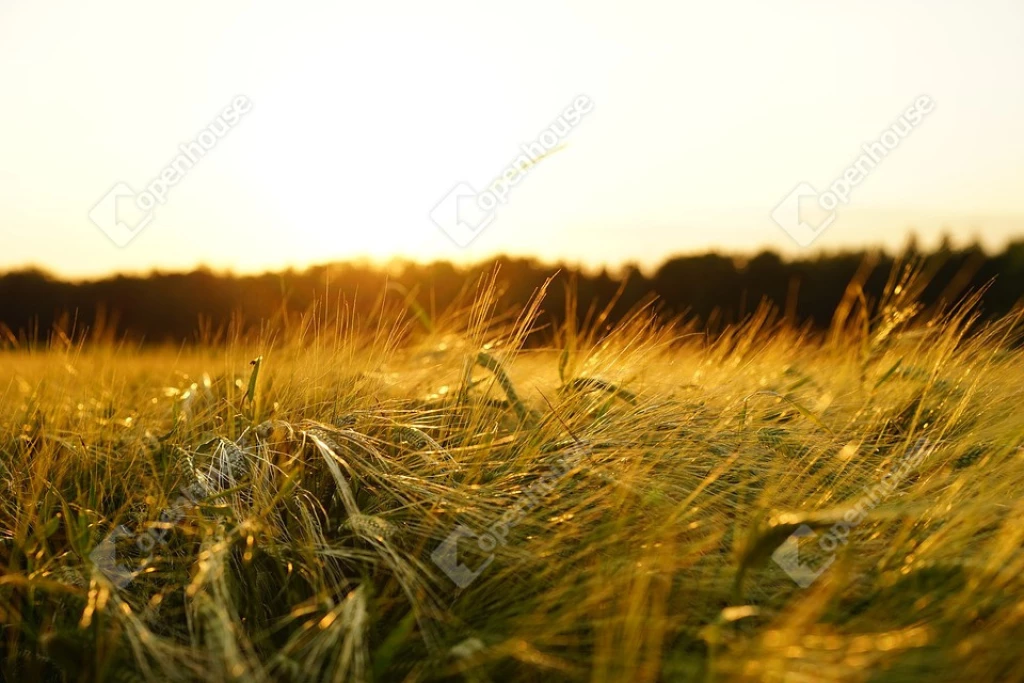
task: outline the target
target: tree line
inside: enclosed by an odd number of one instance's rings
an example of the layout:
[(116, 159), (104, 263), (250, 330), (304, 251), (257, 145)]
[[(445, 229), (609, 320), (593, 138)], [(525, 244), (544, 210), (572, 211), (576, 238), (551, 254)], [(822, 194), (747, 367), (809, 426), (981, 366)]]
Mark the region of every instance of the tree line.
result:
[(20, 344), (46, 340), (56, 329), (65, 334), (89, 332), (149, 342), (211, 341), (232, 323), (257, 327), (261, 322), (308, 311), (319, 301), (331, 306), (342, 300), (351, 315), (372, 315), (389, 295), (432, 317), (459, 301), (470, 302), (477, 282), (497, 271), (498, 309), (510, 310), (525, 303), (551, 278), (544, 306), (544, 320), (556, 324), (565, 319), (567, 296), (576, 296), (576, 314), (582, 323), (590, 310), (609, 308), (605, 323), (612, 324), (640, 305), (648, 304), (661, 316), (690, 318), (709, 328), (738, 322), (767, 302), (794, 323), (826, 328), (849, 285), (856, 277), (867, 300), (879, 301), (893, 271), (909, 263), (919, 268), (926, 283), (919, 298), (926, 307), (954, 303), (969, 292), (980, 292), (980, 313), (991, 318), (1008, 313), (1024, 298), (1024, 241), (1014, 242), (994, 255), (975, 245), (955, 249), (946, 241), (933, 251), (922, 252), (911, 244), (901, 255), (852, 250), (789, 260), (769, 251), (746, 257), (714, 253), (670, 257), (652, 272), (628, 265), (618, 269), (581, 270), (561, 264), (546, 264), (534, 259), (502, 257), (469, 266), (457, 266), (448, 262), (391, 264), (339, 263), (251, 276), (216, 274), (205, 268), (186, 273), (153, 273), (143, 276), (117, 276), (86, 282), (63, 281), (35, 268), (0, 275), (0, 340)]

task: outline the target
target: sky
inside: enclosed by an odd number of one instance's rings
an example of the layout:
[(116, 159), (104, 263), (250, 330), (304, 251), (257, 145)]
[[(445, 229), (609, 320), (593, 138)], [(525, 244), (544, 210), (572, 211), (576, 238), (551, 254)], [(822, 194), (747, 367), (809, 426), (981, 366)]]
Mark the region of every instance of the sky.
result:
[[(715, 249), (739, 253), (771, 248), (790, 255), (866, 245), (899, 248), (913, 229), (925, 245), (945, 232), (962, 242), (978, 239), (993, 249), (1024, 235), (1024, 87), (1024, 2), (878, 1), (597, 2), (589, 1), (257, 3), (222, 2), (0, 2), (0, 270), (33, 265), (67, 277), (208, 267), (248, 272), (360, 258), (477, 261), (501, 252), (585, 265), (656, 264), (671, 254)], [(863, 146), (873, 143), (876, 159), (865, 166)], [(525, 163), (523, 146), (532, 143), (538, 160)], [(191, 143), (192, 163), (179, 158)]]

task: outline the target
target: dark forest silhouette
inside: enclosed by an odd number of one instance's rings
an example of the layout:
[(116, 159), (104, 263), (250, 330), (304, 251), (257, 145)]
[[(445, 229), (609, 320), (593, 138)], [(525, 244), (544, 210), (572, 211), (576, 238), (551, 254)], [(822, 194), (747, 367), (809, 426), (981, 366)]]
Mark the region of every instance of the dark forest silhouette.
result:
[(326, 297), (328, 280), (331, 303), (341, 296), (357, 316), (379, 309), (382, 296), (413, 297), (429, 315), (443, 310), (473, 292), (475, 281), (500, 266), (498, 281), (503, 285), (499, 309), (524, 304), (549, 277), (555, 276), (544, 304), (546, 320), (556, 322), (564, 318), (567, 285), (577, 294), (580, 321), (592, 307), (602, 308), (614, 300), (607, 323), (612, 324), (638, 305), (651, 301), (660, 315), (689, 317), (712, 329), (741, 320), (767, 301), (794, 322), (823, 329), (829, 323), (850, 282), (861, 272), (865, 297), (877, 302), (898, 263), (918, 263), (928, 281), (920, 299), (927, 307), (953, 303), (968, 292), (984, 290), (980, 310), (987, 318), (1007, 313), (1024, 298), (1024, 242), (1015, 242), (998, 254), (988, 254), (978, 245), (953, 249), (947, 241), (933, 252), (921, 253), (912, 245), (900, 257), (878, 252), (844, 252), (788, 261), (769, 251), (747, 258), (711, 253), (670, 258), (650, 274), (629, 265), (615, 271), (579, 272), (565, 266), (504, 257), (462, 268), (443, 261), (430, 264), (403, 263), (386, 267), (344, 263), (256, 276), (217, 275), (204, 268), (188, 273), (123, 276), (78, 283), (61, 281), (38, 270), (24, 270), (0, 276), (0, 344), (46, 341), (52, 330), (102, 332), (105, 336), (159, 342), (217, 338), (210, 330), (224, 329), (232, 320), (250, 326), (291, 313), (302, 313)]

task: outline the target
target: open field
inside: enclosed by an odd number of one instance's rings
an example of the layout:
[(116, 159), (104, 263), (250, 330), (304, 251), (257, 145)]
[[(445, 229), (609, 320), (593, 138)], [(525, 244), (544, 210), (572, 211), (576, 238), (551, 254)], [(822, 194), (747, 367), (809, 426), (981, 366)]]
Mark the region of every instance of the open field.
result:
[(713, 339), (691, 327), (658, 323), (642, 311), (608, 331), (597, 312), (583, 328), (544, 329), (541, 301), (517, 316), (497, 315), (488, 283), (467, 303), (433, 320), (420, 309), (384, 310), (373, 319), (316, 311), (217, 346), (143, 349), (56, 337), (47, 348), (0, 351), (0, 522), (0, 670), (8, 680), (305, 680), (881, 681), (1023, 680), (1024, 598), (1024, 353), (1019, 349), (1020, 314), (985, 324), (975, 321), (970, 302), (946, 311), (917, 311), (915, 281), (894, 279), (884, 300), (868, 306), (853, 285), (827, 334), (796, 330), (767, 309)]

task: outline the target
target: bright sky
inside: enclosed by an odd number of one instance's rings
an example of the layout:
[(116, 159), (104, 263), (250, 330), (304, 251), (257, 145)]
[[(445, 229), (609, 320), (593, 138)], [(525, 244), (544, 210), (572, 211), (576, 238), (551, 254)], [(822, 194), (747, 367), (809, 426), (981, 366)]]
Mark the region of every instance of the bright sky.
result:
[[(771, 217), (775, 208), (801, 181), (825, 190), (923, 94), (935, 107), (855, 186), (813, 248), (902, 243), (912, 225), (928, 244), (945, 226), (961, 241), (977, 235), (993, 247), (1024, 234), (1024, 5), (1020, 1), (708, 2), (616, 2), (575, 1), (262, 3), (220, 2), (3, 2), (0, 17), (0, 270), (32, 263), (71, 277), (204, 264), (247, 271), (359, 257), (476, 260), (501, 252), (586, 263), (659, 262), (666, 254), (717, 247), (745, 252), (768, 246), (794, 253), (801, 249)], [(564, 148), (521, 175), (484, 230), (465, 249), (458, 246), (429, 218), (434, 208), (460, 181), (482, 190), (582, 94), (593, 106), (565, 136)], [(119, 181), (141, 191), (210, 124), (239, 96), (252, 104), (225, 136), (169, 188), (147, 224), (127, 246), (117, 247), (90, 219), (91, 210)], [(119, 220), (133, 225), (145, 216), (121, 199)]]

